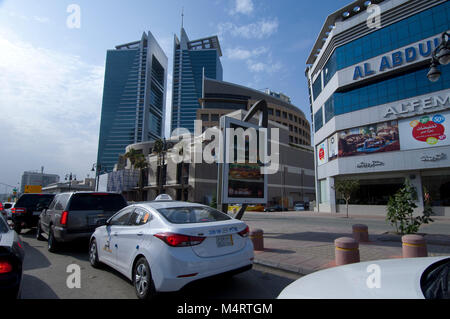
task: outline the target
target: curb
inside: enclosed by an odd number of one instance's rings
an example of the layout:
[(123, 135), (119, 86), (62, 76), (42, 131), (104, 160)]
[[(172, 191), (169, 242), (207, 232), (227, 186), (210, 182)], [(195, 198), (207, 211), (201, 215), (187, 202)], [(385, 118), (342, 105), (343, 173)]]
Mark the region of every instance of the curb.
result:
[(254, 264), (262, 265), (263, 266), (276, 269), (285, 271), (297, 274), (304, 276), (312, 273), (319, 270), (321, 269), (317, 269), (305, 268), (300, 266), (296, 266), (288, 264), (279, 263), (267, 260), (259, 259), (255, 258), (254, 260)]

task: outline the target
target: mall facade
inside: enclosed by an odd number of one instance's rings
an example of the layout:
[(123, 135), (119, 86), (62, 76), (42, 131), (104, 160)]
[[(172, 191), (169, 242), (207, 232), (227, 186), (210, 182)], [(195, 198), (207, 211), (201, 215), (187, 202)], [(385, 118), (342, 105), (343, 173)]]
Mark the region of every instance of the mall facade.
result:
[[(350, 201), (350, 213), (385, 215), (388, 200), (408, 179), (415, 188), (418, 196), (418, 211), (423, 210), (425, 192), (429, 193), (435, 215), (450, 215), (450, 65), (439, 67), (442, 74), (438, 81), (432, 82), (427, 79), (433, 50), (439, 45), (442, 33), (450, 29), (450, 2), (439, 0), (387, 0), (383, 1), (356, 1), (328, 16), (307, 61), (306, 73), (310, 97), (314, 139), (316, 183), (316, 210), (333, 213), (345, 211), (344, 202), (334, 190), (335, 181), (346, 179), (357, 179), (361, 185)], [(373, 16), (378, 9), (381, 15)]]

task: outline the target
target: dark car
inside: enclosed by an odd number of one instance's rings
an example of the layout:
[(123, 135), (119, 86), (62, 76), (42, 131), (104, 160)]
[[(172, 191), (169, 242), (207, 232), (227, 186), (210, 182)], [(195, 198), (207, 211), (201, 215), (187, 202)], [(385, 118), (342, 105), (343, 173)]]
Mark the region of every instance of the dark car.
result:
[(14, 226), (14, 230), (19, 234), (23, 228), (31, 228), (36, 227), (40, 215), (44, 207), (48, 207), (48, 206), (55, 196), (54, 194), (23, 194), (18, 200), (14, 206), (11, 210), (11, 217)]
[(121, 194), (113, 193), (85, 192), (73, 192), (57, 194), (52, 202), (43, 211), (38, 222), (36, 236), (37, 240), (44, 240), (42, 234), (47, 234), (48, 240), (48, 250), (52, 252), (56, 251), (61, 243), (65, 243), (77, 240), (88, 240), (97, 227), (105, 224), (107, 219), (123, 208), (127, 206), (127, 202)]
[(264, 211), (267, 212), (271, 212), (284, 211), (287, 209), (282, 209), (284, 208), (280, 206), (280, 205), (272, 205), (274, 206), (269, 206), (265, 207)]
[(17, 233), (9, 227), (5, 219), (0, 215), (0, 300), (4, 298), (17, 298), (20, 296), (22, 281), (22, 266), (24, 258), (24, 252), (21, 240)]

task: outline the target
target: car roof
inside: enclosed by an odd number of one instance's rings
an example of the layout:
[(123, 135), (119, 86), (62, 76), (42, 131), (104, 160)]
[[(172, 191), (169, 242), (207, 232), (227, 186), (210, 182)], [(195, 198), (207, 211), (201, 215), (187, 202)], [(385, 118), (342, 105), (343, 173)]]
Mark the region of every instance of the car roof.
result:
[(160, 209), (168, 208), (187, 207), (210, 207), (202, 204), (188, 202), (169, 200), (161, 200), (159, 201), (153, 201), (136, 203), (135, 206), (140, 206), (152, 208), (157, 210)]

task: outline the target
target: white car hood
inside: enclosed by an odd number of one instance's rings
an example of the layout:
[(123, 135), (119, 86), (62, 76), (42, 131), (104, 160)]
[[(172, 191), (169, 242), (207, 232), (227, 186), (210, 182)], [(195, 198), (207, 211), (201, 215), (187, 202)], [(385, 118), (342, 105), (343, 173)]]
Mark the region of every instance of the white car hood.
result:
[[(435, 257), (379, 260), (352, 264), (328, 269), (316, 272), (301, 278), (289, 285), (282, 291), (278, 297), (280, 299), (390, 299), (423, 299), (424, 297), (420, 285), (420, 279), (424, 270), (432, 264), (443, 259), (448, 258), (448, 256)], [(375, 272), (367, 268), (373, 264), (379, 266), (379, 278), (380, 288), (374, 287), (370, 288), (367, 282), (369, 277), (373, 278)]]

